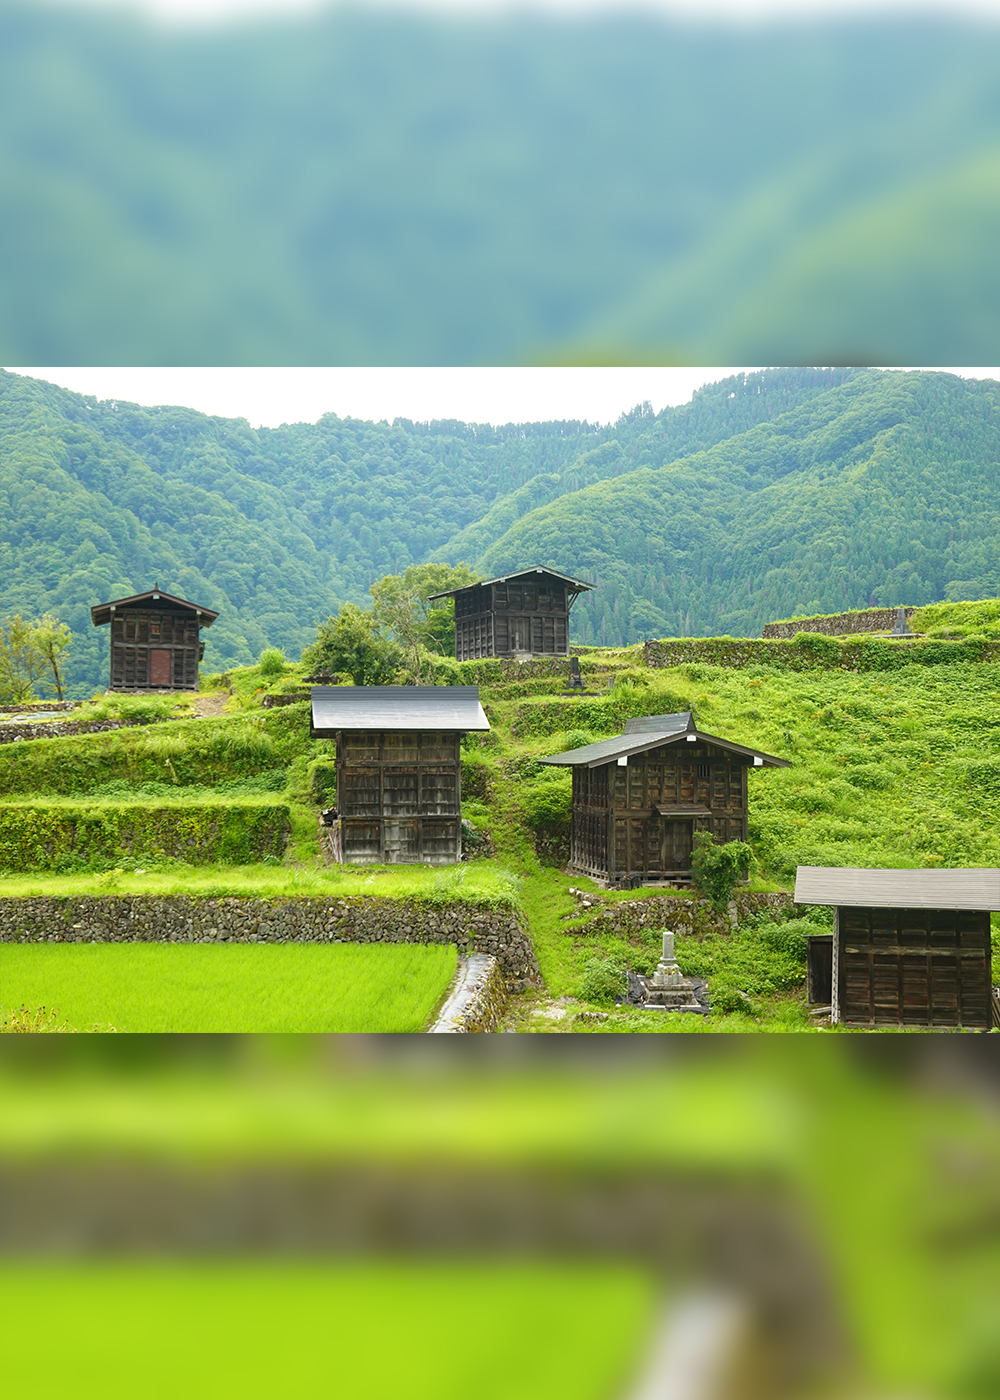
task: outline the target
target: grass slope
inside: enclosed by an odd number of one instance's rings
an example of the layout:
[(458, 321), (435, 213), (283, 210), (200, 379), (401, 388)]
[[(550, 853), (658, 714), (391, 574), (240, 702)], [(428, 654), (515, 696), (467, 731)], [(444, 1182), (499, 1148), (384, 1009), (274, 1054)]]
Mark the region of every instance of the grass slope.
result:
[(223, 1264), (34, 1265), (0, 1269), (0, 1307), (6, 1319), (5, 1378), (14, 1393), (100, 1395), (108, 1400), (135, 1396), (244, 1397), (349, 1395), (354, 1400), (461, 1400), (473, 1393), (485, 1400), (606, 1400), (629, 1374), (652, 1317), (654, 1282), (636, 1268), (551, 1265)]
[(457, 955), (453, 946), (256, 945), (5, 945), (0, 951), (0, 1000), (5, 1011), (21, 1005), (55, 1007), (64, 1021), (78, 1029), (111, 1027), (122, 1032), (413, 1032), (423, 1029), (454, 973)]

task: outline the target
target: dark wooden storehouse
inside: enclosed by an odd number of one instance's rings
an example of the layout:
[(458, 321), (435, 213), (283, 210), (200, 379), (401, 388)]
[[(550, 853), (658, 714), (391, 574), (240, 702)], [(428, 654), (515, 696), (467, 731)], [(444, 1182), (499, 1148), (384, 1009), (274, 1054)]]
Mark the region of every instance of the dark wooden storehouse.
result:
[(460, 661), (498, 657), (569, 656), (569, 613), (578, 595), (594, 587), (550, 569), (537, 567), (511, 573), (461, 588), (433, 595), (434, 599), (455, 597), (455, 657)]
[(832, 1022), (853, 1026), (925, 1026), (989, 1028), (992, 1021), (990, 911), (1000, 910), (1000, 869), (878, 869), (798, 867), (794, 899), (796, 903), (834, 907), (830, 990)]
[(146, 690), (196, 690), (198, 686), (198, 667), (204, 651), (201, 629), (209, 626), (220, 616), (217, 612), (163, 592), (157, 587), (147, 592), (96, 605), (90, 609), (94, 626), (110, 625), (110, 689), (121, 691)]
[(400, 863), (448, 864), (461, 860), (461, 736), (469, 731), (487, 731), (490, 727), (479, 700), (478, 687), (418, 686), (344, 687), (313, 688), (311, 736), (336, 740), (336, 807), (331, 814), (333, 855), (340, 861), (363, 864)]
[(572, 768), (571, 870), (599, 881), (614, 883), (629, 875), (651, 883), (690, 880), (694, 833), (708, 830), (717, 843), (747, 839), (748, 799), (747, 770), (751, 767), (790, 767), (787, 761), (699, 731), (690, 712), (629, 719), (624, 734), (541, 760), (545, 764)]

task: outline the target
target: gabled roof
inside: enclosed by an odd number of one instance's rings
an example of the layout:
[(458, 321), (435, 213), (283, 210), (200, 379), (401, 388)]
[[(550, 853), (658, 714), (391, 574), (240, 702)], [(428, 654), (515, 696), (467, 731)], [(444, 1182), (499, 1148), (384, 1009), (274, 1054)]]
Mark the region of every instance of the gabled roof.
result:
[(337, 732), (382, 730), (403, 731), (487, 731), (490, 727), (479, 700), (479, 686), (397, 686), (325, 686), (312, 688), (312, 737), (333, 737)]
[(483, 586), (527, 578), (533, 578), (537, 575), (548, 575), (568, 585), (571, 591), (576, 592), (591, 590), (596, 586), (578, 580), (550, 568), (535, 567), (516, 571), (512, 571), (496, 577), (477, 581), (473, 584), (431, 595), (430, 600), (449, 597)]
[(206, 608), (162, 591), (157, 587), (146, 592), (92, 606), (91, 611), (93, 625), (100, 626), (108, 624), (114, 611), (129, 607), (139, 607), (152, 602), (180, 608), (197, 614), (201, 626), (208, 627), (219, 615), (218, 611)]
[(798, 867), (794, 897), (795, 903), (858, 907), (990, 911), (1000, 911), (1000, 869), (982, 868), (958, 869), (878, 869), (822, 867)]
[(710, 743), (753, 760), (757, 766), (791, 767), (787, 761), (698, 730), (689, 711), (675, 714), (642, 717), (627, 720), (624, 735), (591, 744), (540, 760), (544, 764), (556, 766), (583, 766), (594, 768), (668, 744), (690, 740)]

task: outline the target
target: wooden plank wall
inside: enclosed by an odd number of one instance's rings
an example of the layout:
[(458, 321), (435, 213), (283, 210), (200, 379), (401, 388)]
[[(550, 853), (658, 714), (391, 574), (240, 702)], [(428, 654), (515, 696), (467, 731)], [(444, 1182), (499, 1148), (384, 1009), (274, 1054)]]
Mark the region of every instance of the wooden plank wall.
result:
[[(152, 610), (130, 610), (113, 616), (111, 624), (110, 689), (118, 690), (168, 688), (196, 690), (198, 685), (199, 629), (197, 619), (190, 615)], [(150, 651), (169, 652), (165, 679), (153, 678), (150, 665)]]
[[(689, 875), (694, 832), (708, 829), (719, 843), (747, 838), (747, 766), (726, 751), (706, 744), (670, 745), (631, 757), (627, 765), (610, 764), (590, 770), (573, 770), (571, 861), (573, 871), (599, 878), (638, 873), (655, 880)], [(661, 815), (656, 807), (699, 807), (707, 809), (703, 814)]]
[(972, 911), (839, 908), (838, 980), (840, 1021), (852, 1025), (908, 1025), (988, 1027), (991, 1022), (990, 914)]
[(545, 583), (526, 581), (482, 586), (456, 597), (456, 659), (463, 660), (509, 655), (516, 651), (542, 655), (568, 655), (568, 606), (565, 586), (555, 582)]
[(460, 739), (456, 733), (434, 731), (410, 733), (372, 731), (341, 735), (337, 745), (337, 786), (342, 860), (351, 863), (453, 863), (461, 858), (461, 792)]

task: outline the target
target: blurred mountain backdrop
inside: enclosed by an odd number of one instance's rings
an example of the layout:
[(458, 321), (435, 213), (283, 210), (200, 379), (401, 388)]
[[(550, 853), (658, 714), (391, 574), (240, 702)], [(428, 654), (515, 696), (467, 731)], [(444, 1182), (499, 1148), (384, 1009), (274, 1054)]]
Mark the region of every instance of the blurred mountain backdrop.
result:
[(656, 413), (642, 404), (606, 428), (573, 421), (511, 425), (375, 423), (326, 415), (316, 423), (262, 429), (178, 407), (147, 408), (78, 395), (38, 380), (0, 373), (0, 615), (54, 612), (73, 629), (69, 677), (74, 696), (106, 683), (107, 634), (90, 626), (89, 607), (154, 585), (222, 613), (206, 637), (206, 669), (251, 663), (267, 644), (296, 656), (320, 620), (348, 600), (363, 602), (374, 579), (429, 560), (464, 561), (489, 574), (541, 563), (599, 584), (574, 607), (574, 641), (611, 645), (670, 635), (754, 635), (769, 620), (805, 613), (998, 595), (1000, 579), (1000, 383), (935, 372), (795, 368), (736, 375), (697, 391), (690, 403)]
[(1000, 27), (985, 21), (906, 16), (729, 26), (636, 15), (454, 17), (348, 9), (190, 30), (161, 29), (134, 17), (0, 0), (0, 348), (9, 364), (479, 364), (547, 361), (689, 363), (996, 363), (1000, 332)]

